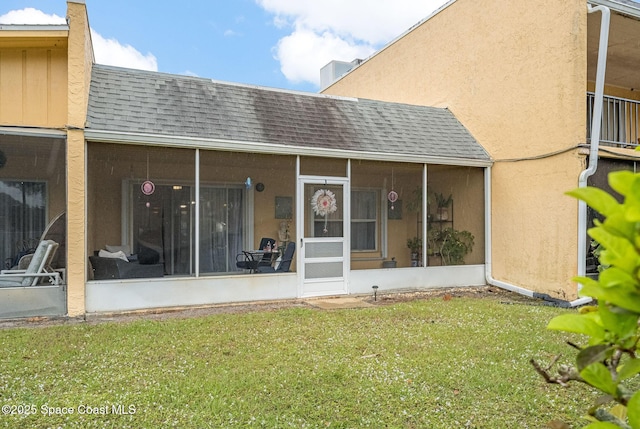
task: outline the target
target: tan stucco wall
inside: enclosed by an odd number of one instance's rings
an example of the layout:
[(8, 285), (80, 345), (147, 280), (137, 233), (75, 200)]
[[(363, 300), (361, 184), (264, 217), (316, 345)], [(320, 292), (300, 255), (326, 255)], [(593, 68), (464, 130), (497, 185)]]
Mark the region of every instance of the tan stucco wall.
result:
[(586, 35), (587, 9), (584, 0), (513, 2), (486, 0), (458, 0), (364, 63), (324, 92), (333, 94), (428, 105), (449, 108), (496, 160), (492, 179), (493, 274), (495, 278), (534, 290), (568, 298), (576, 297), (576, 286), (569, 280), (577, 271), (577, 204), (562, 193), (577, 186), (578, 175), (583, 167), (583, 157), (573, 151), (539, 160), (507, 161), (513, 159), (541, 156), (585, 142)]
[(67, 122), (69, 126), (67, 144), (67, 191), (68, 201), (67, 214), (68, 230), (67, 256), (68, 264), (67, 271), (68, 299), (67, 303), (69, 316), (77, 316), (85, 313), (85, 284), (88, 261), (86, 251), (86, 234), (85, 230), (86, 220), (85, 209), (86, 187), (85, 181), (86, 165), (86, 148), (83, 130), (86, 116), (88, 93), (91, 75), (91, 67), (94, 60), (85, 1), (79, 2), (68, 1), (67, 6), (67, 17), (69, 24), (68, 77), (68, 115)]

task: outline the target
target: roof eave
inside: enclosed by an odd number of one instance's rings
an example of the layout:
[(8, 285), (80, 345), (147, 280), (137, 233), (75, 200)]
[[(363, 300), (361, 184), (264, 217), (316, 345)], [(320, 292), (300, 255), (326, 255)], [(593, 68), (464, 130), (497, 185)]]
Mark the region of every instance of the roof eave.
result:
[(474, 167), (489, 167), (494, 163), (489, 159), (457, 158), (395, 153), (374, 152), (285, 145), (245, 141), (216, 139), (136, 133), (127, 133), (104, 130), (85, 129), (85, 140), (108, 143), (148, 145), (158, 146), (227, 151), (299, 156), (311, 156), (333, 158), (351, 158), (374, 161), (385, 161), (435, 164)]
[(597, 6), (605, 6), (615, 12), (635, 18), (640, 20), (640, 5), (636, 6), (629, 5), (615, 0), (588, 0), (587, 4), (588, 3)]
[(69, 32), (69, 25), (65, 24), (50, 24), (40, 25), (32, 24), (34, 25), (14, 24), (0, 24), (0, 31), (7, 31), (30, 32)]

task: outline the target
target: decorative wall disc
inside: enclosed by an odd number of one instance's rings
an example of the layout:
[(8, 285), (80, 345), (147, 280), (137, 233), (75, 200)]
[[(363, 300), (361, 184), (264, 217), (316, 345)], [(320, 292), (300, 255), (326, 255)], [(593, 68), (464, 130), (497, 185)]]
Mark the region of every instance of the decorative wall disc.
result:
[(141, 184), (141, 190), (143, 194), (148, 196), (153, 194), (155, 190), (155, 186), (153, 182), (149, 180), (146, 181)]

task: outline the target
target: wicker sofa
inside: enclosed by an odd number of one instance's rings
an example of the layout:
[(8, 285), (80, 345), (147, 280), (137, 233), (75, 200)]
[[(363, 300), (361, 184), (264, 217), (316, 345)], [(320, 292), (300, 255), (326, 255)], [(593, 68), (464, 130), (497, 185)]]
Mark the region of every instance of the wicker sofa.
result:
[(122, 252), (121, 257), (115, 257), (115, 255), (105, 251), (96, 251), (93, 256), (89, 257), (93, 271), (93, 280), (116, 279), (143, 278), (155, 278), (164, 276), (164, 265), (159, 262), (159, 254), (149, 248), (138, 255), (131, 255), (127, 257)]

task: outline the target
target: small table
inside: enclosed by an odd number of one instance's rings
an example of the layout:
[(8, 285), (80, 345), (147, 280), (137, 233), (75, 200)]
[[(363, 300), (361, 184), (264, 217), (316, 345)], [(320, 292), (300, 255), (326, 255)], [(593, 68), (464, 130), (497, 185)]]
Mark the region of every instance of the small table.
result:
[(243, 250), (249, 268), (251, 273), (255, 273), (260, 265), (266, 265), (265, 262), (268, 262), (268, 265), (272, 265), (277, 258), (280, 252), (276, 249), (277, 250), (266, 251), (268, 250)]

